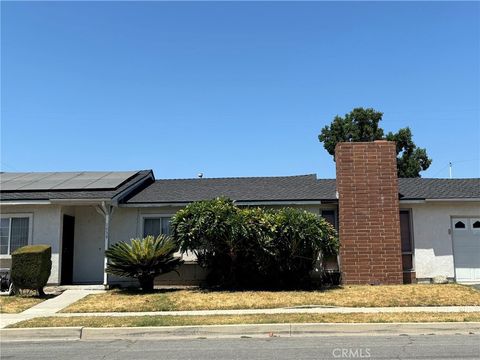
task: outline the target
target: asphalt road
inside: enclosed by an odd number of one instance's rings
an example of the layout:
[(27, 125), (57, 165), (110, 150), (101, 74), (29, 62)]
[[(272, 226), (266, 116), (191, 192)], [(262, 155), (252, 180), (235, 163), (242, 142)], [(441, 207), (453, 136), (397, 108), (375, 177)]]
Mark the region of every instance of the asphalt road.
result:
[(191, 360), (242, 359), (277, 359), (281, 360), (322, 359), (480, 359), (480, 335), (422, 335), (408, 336), (358, 336), (344, 337), (340, 336), (318, 337), (264, 338), (208, 339), (169, 340), (148, 341), (144, 340), (132, 341), (97, 341), (33, 342), (1, 343), (1, 360), (14, 359), (124, 359), (133, 360), (148, 359)]

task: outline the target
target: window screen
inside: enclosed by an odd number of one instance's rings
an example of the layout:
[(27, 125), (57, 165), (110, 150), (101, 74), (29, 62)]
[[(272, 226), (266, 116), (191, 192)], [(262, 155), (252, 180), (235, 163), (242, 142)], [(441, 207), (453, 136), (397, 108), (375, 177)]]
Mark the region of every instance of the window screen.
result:
[(8, 248), (9, 239), (10, 227), (10, 219), (8, 218), (1, 218), (0, 225), (0, 254), (7, 254), (9, 253)]
[(0, 254), (7, 255), (5, 254), (10, 254), (19, 248), (28, 245), (29, 235), (29, 217), (7, 217), (1, 218), (0, 225)]
[(145, 237), (149, 235), (156, 237), (161, 234), (170, 235), (170, 217), (162, 217), (160, 218), (144, 218), (143, 235)]
[(10, 247), (10, 253), (14, 252), (18, 248), (28, 245), (29, 223), (29, 218), (12, 218), (11, 221)]

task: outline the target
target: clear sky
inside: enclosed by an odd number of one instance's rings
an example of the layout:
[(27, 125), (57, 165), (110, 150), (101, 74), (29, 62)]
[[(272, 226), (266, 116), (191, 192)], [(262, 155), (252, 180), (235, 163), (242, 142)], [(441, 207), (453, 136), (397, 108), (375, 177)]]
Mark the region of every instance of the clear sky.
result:
[(417, 145), (426, 147), (434, 162), (423, 177), (448, 177), (448, 161), (453, 161), (454, 177), (480, 177), (480, 155), (480, 4), (476, 2), (401, 3), (249, 2), (245, 3), (87, 2), (1, 2), (1, 162), (3, 171), (45, 171), (153, 169), (158, 178), (194, 177), (201, 171), (206, 177), (284, 175), (315, 173), (320, 177), (335, 177), (334, 162), (317, 140), (318, 131), (338, 114), (342, 115), (359, 106), (371, 107), (384, 112), (383, 127), (387, 131), (410, 125)]

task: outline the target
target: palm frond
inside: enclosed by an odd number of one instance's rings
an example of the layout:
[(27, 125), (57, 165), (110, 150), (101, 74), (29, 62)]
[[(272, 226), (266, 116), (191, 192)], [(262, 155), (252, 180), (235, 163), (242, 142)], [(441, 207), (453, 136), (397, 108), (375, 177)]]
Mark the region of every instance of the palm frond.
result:
[(142, 239), (133, 239), (129, 242), (119, 242), (110, 246), (105, 253), (108, 259), (108, 262), (106, 271), (111, 274), (123, 277), (139, 278), (143, 276), (156, 276), (176, 270), (183, 261), (178, 257), (174, 257), (174, 253), (176, 252), (178, 247), (171, 237), (164, 235), (159, 235), (158, 237), (148, 236)]

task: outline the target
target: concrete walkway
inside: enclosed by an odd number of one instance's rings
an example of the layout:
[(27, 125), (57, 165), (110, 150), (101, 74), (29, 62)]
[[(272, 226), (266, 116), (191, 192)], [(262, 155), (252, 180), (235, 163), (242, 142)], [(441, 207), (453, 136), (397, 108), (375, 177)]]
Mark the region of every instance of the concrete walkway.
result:
[(79, 300), (90, 294), (99, 293), (99, 290), (79, 290), (67, 290), (55, 297), (44, 301), (18, 314), (0, 314), (0, 328), (3, 328), (9, 325), (25, 320), (31, 319), (37, 317), (51, 316), (56, 314), (59, 311)]
[(193, 316), (224, 315), (240, 315), (263, 314), (317, 314), (340, 313), (346, 314), (361, 313), (391, 313), (414, 312), (449, 313), (474, 312), (480, 312), (480, 306), (440, 306), (418, 307), (322, 307), (302, 307), (284, 308), (262, 309), (248, 309), (226, 310), (203, 310), (181, 311), (140, 312), (106, 312), (84, 313), (56, 313), (50, 316), (61, 317), (101, 316), (121, 317), (126, 316), (182, 316), (180, 315)]

